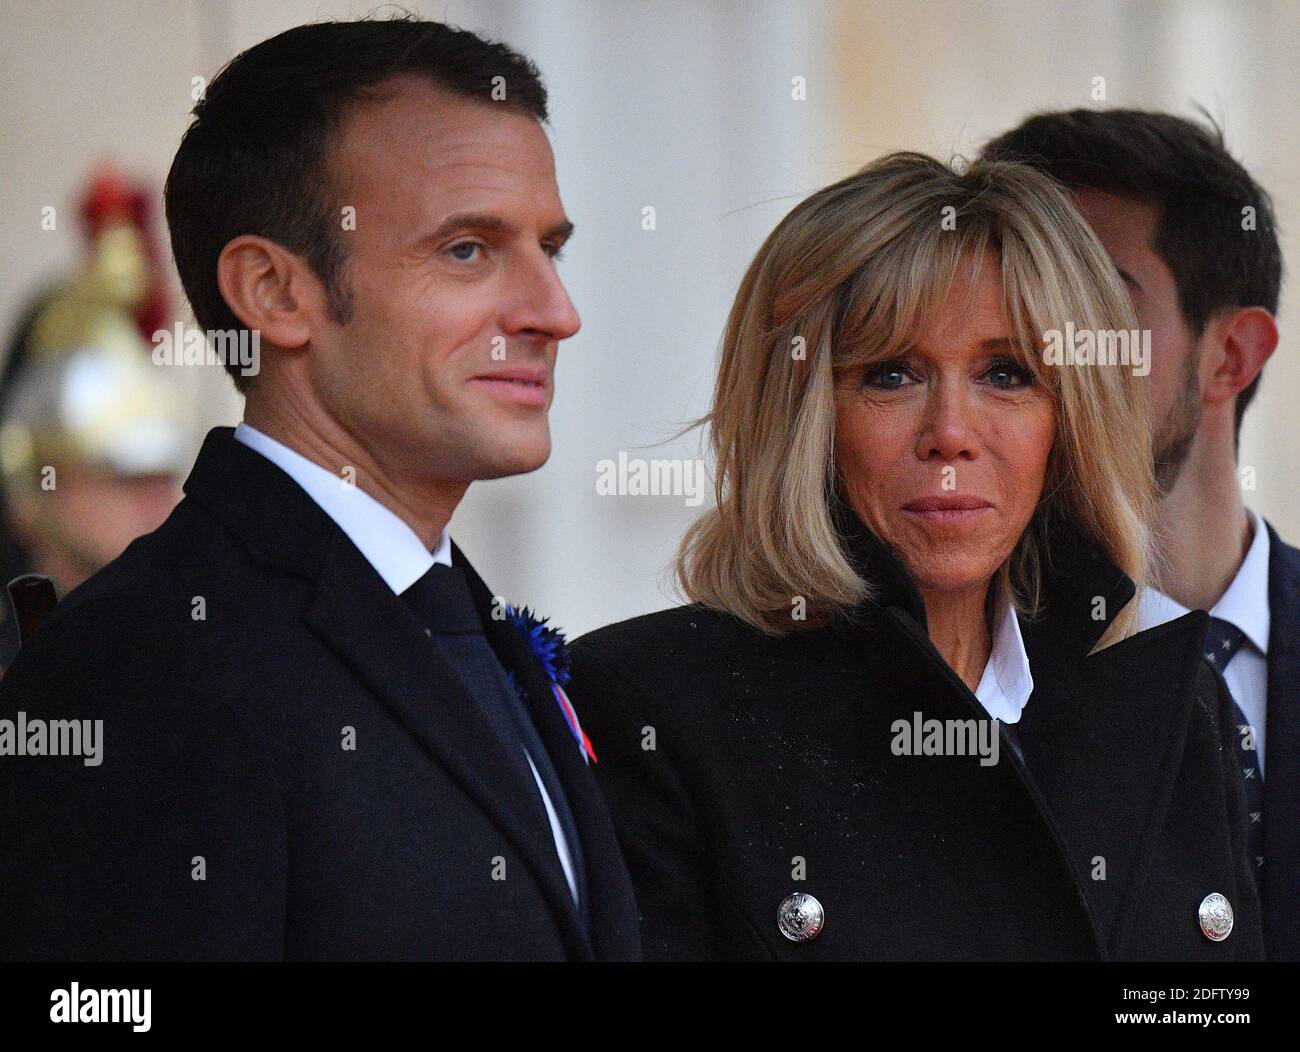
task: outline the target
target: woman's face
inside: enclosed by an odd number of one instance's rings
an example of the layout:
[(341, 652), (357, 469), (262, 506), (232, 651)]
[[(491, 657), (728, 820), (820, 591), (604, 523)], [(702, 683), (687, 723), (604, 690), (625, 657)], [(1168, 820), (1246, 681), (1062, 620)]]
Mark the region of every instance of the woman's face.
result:
[(1011, 351), (1011, 331), (1002, 310), (1000, 266), (991, 256), (982, 264), (977, 283), (972, 287), (970, 266), (959, 271), (949, 295), (923, 337), (904, 356), (845, 375), (836, 390), (836, 458), (848, 501), (863, 522), (900, 556), (922, 591), (950, 591), (985, 585), (1010, 554), (1031, 519), (1042, 490), (1055, 425), (1053, 397), (1017, 362)]

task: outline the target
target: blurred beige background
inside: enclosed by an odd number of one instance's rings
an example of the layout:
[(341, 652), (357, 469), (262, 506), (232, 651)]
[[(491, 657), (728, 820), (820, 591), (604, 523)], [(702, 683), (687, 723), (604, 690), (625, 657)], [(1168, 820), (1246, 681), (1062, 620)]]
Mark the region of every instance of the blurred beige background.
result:
[[(405, 8), (501, 38), (536, 60), (550, 88), (561, 193), (579, 231), (560, 267), (585, 324), (561, 349), (552, 461), (534, 475), (475, 486), (453, 521), (452, 532), (496, 588), (513, 600), (531, 603), (572, 633), (671, 603), (663, 571), (686, 524), (699, 512), (681, 497), (600, 497), (595, 488), (598, 461), (619, 456), (694, 457), (700, 448), (694, 436), (651, 447), (707, 408), (720, 327), (743, 269), (765, 234), (799, 198), (893, 148), (972, 155), (985, 139), (1039, 109), (1092, 106), (1093, 77), (1105, 77), (1108, 104), (1166, 109), (1186, 116), (1200, 102), (1225, 124), (1230, 146), (1275, 198), (1289, 264), (1300, 258), (1300, 139), (1294, 108), (1300, 93), (1300, 4), (1293, 0), (862, 0), (858, 2), (618, 2), (614, 0), (519, 0), (407, 2)], [(81, 240), (70, 210), (92, 166), (106, 158), (160, 186), (190, 110), (193, 77), (209, 77), (233, 54), (295, 23), (364, 14), (374, 4), (314, 0), (0, 0), (0, 324), (7, 334), (27, 297), (77, 261)], [(1281, 344), (1246, 421), (1241, 460), (1257, 469), (1258, 489), (1246, 498), (1294, 543), (1299, 537), (1300, 359), (1295, 340), (1300, 294), (1293, 280), (1284, 289)], [(238, 421), (240, 403), (223, 374), (185, 373), (178, 395), (196, 408), (196, 442), (208, 425)], [(59, 230), (41, 231), (41, 208), (60, 208)], [(656, 230), (640, 228), (645, 206), (656, 209)], [(794, 77), (806, 78), (806, 99), (791, 98)]]

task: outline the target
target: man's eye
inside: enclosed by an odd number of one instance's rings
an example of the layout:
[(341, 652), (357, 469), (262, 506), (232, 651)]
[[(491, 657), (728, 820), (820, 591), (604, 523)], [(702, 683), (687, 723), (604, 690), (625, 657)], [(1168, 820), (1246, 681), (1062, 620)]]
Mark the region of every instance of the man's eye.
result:
[(543, 245), (543, 249), (550, 258), (555, 261), (563, 259), (563, 246), (548, 242)]
[(482, 250), (482, 246), (479, 242), (467, 241), (452, 246), (448, 251), (455, 259), (464, 262), (469, 262), (473, 261), (477, 258), (476, 253)]
[(870, 386), (886, 389), (896, 389), (904, 385), (911, 376), (910, 370), (905, 363), (898, 361), (891, 361), (882, 363), (867, 371), (864, 377), (864, 384)]
[(993, 362), (986, 374), (987, 379), (996, 387), (1011, 388), (1028, 386), (1033, 383), (1032, 374), (1025, 368), (1012, 360), (1002, 360)]

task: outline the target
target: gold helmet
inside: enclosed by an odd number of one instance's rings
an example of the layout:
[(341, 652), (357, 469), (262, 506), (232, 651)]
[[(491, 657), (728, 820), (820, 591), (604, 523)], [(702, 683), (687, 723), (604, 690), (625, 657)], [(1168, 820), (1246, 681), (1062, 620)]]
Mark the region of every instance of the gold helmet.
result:
[[(64, 468), (123, 476), (183, 473), (191, 453), (186, 419), (170, 387), (150, 362), (150, 346), (140, 331), (139, 312), (151, 289), (150, 260), (141, 225), (122, 207), (93, 217), (90, 262), (39, 305), (23, 342), (24, 360), (17, 368), (0, 408), (0, 474), (12, 500), (43, 485), (52, 472)], [(95, 185), (101, 199), (120, 189), (108, 175)]]

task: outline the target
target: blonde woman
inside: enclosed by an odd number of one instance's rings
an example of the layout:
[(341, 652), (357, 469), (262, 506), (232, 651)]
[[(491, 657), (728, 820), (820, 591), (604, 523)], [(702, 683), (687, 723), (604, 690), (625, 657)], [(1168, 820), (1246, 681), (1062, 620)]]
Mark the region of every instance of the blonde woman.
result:
[(1140, 346), (1114, 335), (1136, 328), (1122, 287), (1098, 242), (1049, 179), (1017, 165), (980, 162), (961, 172), (918, 154), (894, 154), (807, 199), (779, 224), (747, 270), (729, 318), (709, 423), (718, 502), (684, 537), (677, 574), (690, 604), (601, 629), (574, 643), (572, 695), (601, 759), (597, 767), (638, 895), (647, 956), (660, 959), (1250, 959), (1262, 956), (1258, 899), (1246, 866), (1241, 781), (1231, 776), (1229, 699), (1200, 655), (1208, 616), (1196, 611), (1159, 629), (1135, 635), (1135, 593), (1145, 576), (1154, 490)]

